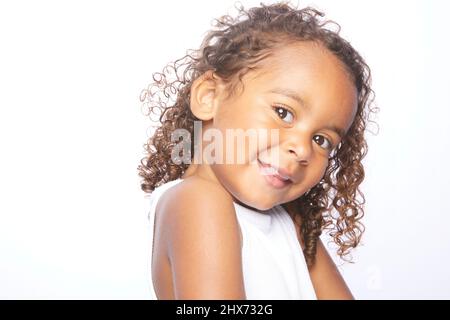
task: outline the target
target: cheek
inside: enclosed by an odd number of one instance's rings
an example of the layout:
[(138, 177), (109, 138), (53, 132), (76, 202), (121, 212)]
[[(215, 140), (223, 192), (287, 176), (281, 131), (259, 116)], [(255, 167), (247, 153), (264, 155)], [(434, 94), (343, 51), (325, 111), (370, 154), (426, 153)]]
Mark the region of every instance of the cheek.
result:
[(247, 99), (243, 98), (229, 103), (222, 104), (219, 108), (214, 118), (214, 126), (220, 130), (233, 129), (231, 128), (248, 130), (249, 129), (268, 128), (274, 126), (273, 120), (271, 123), (267, 112), (260, 103), (259, 104), (251, 99)]
[(232, 102), (222, 102), (219, 107), (218, 107), (214, 117), (214, 122), (218, 127), (227, 128), (231, 128), (235, 127), (236, 128), (235, 124), (238, 124), (244, 120), (242, 119), (247, 117), (246, 112), (246, 108), (242, 107), (245, 105), (240, 101), (234, 101)]
[(327, 159), (320, 159), (312, 169), (314, 170), (310, 170), (310, 175), (308, 178), (308, 188), (311, 188), (318, 184), (323, 177), (325, 173), (329, 163)]
[(324, 160), (320, 169), (318, 172), (317, 180), (316, 184), (322, 179), (328, 167), (329, 163), (328, 159)]

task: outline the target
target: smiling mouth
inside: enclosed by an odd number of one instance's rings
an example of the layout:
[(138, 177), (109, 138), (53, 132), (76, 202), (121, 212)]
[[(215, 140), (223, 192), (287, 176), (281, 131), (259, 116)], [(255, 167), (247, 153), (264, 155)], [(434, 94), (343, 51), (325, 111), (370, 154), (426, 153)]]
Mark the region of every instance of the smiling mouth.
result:
[(289, 177), (284, 176), (280, 174), (276, 168), (271, 166), (272, 165), (261, 162), (258, 158), (258, 164), (261, 175), (263, 175), (267, 183), (273, 187), (277, 189), (285, 188), (287, 186), (291, 184), (292, 184), (292, 180), (289, 179)]

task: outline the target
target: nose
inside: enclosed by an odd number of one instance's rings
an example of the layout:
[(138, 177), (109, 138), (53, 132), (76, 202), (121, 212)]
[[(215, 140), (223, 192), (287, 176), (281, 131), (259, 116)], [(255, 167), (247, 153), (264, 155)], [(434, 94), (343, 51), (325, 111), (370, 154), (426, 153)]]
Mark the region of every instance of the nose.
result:
[(305, 165), (309, 164), (310, 161), (312, 156), (312, 140), (304, 136), (305, 137), (298, 137), (297, 135), (297, 137), (293, 139), (288, 143), (287, 148), (289, 155), (295, 159), (295, 160), (301, 164)]

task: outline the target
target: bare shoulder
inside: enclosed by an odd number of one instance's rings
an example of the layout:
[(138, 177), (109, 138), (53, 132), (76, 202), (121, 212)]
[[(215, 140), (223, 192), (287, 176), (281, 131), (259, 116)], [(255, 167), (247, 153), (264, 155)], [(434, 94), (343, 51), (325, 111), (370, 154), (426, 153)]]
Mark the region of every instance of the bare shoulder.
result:
[[(157, 208), (158, 214), (165, 222), (165, 227), (172, 229), (179, 226), (182, 222), (182, 228), (199, 227), (219, 228), (222, 223), (231, 224), (237, 223), (232, 197), (221, 187), (209, 181), (195, 177), (190, 177), (166, 191), (159, 200)], [(177, 235), (177, 233), (173, 233), (172, 238)], [(213, 225), (208, 227), (208, 223)]]
[(157, 210), (160, 220), (158, 224), (164, 228), (166, 248), (172, 271), (174, 298), (179, 299), (245, 299), (245, 294), (243, 282), (240, 232), (231, 196), (219, 186), (200, 178), (190, 177), (166, 191), (160, 199)]

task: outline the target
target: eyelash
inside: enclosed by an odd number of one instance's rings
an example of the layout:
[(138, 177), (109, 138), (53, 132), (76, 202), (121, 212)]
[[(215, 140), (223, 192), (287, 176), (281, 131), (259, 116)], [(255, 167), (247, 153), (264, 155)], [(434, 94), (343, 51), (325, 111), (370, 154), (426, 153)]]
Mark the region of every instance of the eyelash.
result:
[[(276, 111), (281, 109), (285, 111), (286, 111), (291, 114), (293, 119), (295, 118), (294, 113), (288, 108), (284, 106), (276, 105), (274, 105), (273, 108), (278, 117), (284, 122), (289, 123), (293, 123), (284, 121), (285, 120), (281, 118), (279, 112)], [(316, 135), (313, 137), (321, 137), (325, 139), (329, 144), (329, 147), (323, 149), (329, 150), (331, 153), (334, 148), (332, 140), (322, 135)], [(315, 142), (317, 143), (316, 140)], [(318, 145), (320, 146), (319, 143)]]
[(288, 108), (284, 106), (278, 105), (273, 105), (273, 108), (278, 117), (280, 117), (280, 118), (283, 122), (290, 123), (290, 122), (283, 121), (285, 120), (281, 118), (279, 113), (275, 110), (281, 109), (290, 113), (291, 114), (293, 119), (295, 118), (294, 113), (295, 112), (293, 112)]

